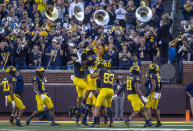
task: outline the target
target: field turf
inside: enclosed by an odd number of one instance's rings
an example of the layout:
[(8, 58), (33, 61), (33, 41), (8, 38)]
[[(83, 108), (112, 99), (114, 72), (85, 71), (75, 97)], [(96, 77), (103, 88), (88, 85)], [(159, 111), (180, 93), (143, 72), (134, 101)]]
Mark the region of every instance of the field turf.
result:
[[(53, 127), (52, 128), (49, 124), (49, 122), (32, 121), (30, 124), (30, 126), (18, 127), (11, 127), (7, 121), (0, 121), (0, 131), (92, 131), (133, 131), (173, 131), (193, 131), (193, 122), (185, 123), (187, 122), (163, 122), (163, 126), (158, 128), (155, 127), (143, 128), (144, 122), (131, 122), (130, 127), (131, 128), (125, 128), (124, 124), (119, 122), (115, 122), (114, 125), (115, 126), (111, 128), (105, 127), (97, 127), (93, 128), (89, 127), (86, 127), (80, 124), (80, 126), (77, 126), (74, 122), (70, 121), (59, 121), (57, 122), (61, 125)], [(24, 124), (24, 121), (21, 122)]]

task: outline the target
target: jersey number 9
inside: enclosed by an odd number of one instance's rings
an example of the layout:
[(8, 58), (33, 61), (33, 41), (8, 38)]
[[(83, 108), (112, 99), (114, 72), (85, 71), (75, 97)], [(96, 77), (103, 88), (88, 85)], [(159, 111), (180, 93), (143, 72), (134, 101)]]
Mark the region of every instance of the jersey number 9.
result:
[(113, 84), (114, 78), (114, 74), (106, 73), (104, 73), (104, 83), (108, 83)]

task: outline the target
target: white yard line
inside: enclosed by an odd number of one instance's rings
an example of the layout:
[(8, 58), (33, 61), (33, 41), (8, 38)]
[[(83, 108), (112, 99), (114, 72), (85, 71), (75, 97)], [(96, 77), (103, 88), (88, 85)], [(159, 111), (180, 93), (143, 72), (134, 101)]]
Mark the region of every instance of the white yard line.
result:
[(174, 129), (164, 128), (78, 128), (78, 130), (97, 130), (95, 131), (99, 130), (99, 131), (103, 130), (103, 131), (107, 130), (108, 131), (108, 130), (112, 131), (116, 130), (115, 131), (119, 130), (117, 131), (192, 131), (192, 129), (176, 129), (172, 128)]

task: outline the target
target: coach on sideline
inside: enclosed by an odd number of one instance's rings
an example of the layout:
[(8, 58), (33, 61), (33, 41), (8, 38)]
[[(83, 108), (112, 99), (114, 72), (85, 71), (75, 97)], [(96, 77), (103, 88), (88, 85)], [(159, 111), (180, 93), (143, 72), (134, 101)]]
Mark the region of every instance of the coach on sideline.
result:
[(193, 117), (193, 82), (191, 83), (187, 86), (185, 90), (187, 95), (188, 95), (190, 99), (190, 103), (192, 115)]

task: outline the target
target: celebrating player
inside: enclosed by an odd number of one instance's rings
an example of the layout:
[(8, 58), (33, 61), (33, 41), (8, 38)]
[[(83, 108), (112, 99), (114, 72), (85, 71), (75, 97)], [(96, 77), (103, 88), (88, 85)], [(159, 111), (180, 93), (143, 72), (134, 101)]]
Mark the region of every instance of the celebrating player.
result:
[(26, 121), (26, 125), (29, 125), (31, 120), (32, 119), (36, 116), (40, 114), (40, 113), (44, 111), (44, 105), (49, 109), (49, 113), (51, 118), (51, 124), (49, 125), (54, 126), (58, 125), (59, 124), (55, 123), (54, 116), (54, 110), (52, 101), (48, 95), (46, 94), (45, 83), (45, 78), (44, 74), (45, 70), (43, 67), (39, 67), (37, 68), (36, 69), (36, 75), (33, 79), (33, 86), (35, 93), (36, 100), (37, 104), (37, 110), (36, 110), (28, 117), (27, 117)]
[(160, 68), (159, 67), (157, 64), (150, 64), (149, 69), (149, 75), (150, 87), (151, 87), (150, 92), (148, 96), (148, 104), (147, 102), (145, 107), (149, 118), (150, 120), (151, 116), (151, 113), (150, 108), (152, 108), (154, 110), (157, 121), (156, 127), (157, 127), (161, 126), (160, 117), (160, 110), (158, 108), (158, 103), (161, 96), (161, 79), (159, 73)]
[(145, 110), (143, 102), (142, 103), (141, 98), (146, 104), (148, 101), (142, 94), (139, 88), (139, 74), (140, 70), (139, 66), (132, 66), (130, 69), (130, 73), (127, 78), (126, 84), (126, 88), (128, 95), (127, 97), (128, 99), (131, 103), (132, 107), (134, 111), (130, 116), (124, 123), (126, 127), (129, 127), (129, 122), (134, 119), (137, 114), (138, 114), (140, 110), (141, 111), (145, 118), (146, 122), (144, 126), (144, 127), (151, 126), (152, 126), (152, 124), (149, 119), (148, 121), (146, 110), (145, 112)]
[(86, 75), (85, 74), (85, 67), (82, 63), (82, 60), (86, 59), (85, 58), (85, 51), (84, 49), (80, 49), (77, 54), (78, 54), (78, 59), (70, 61), (69, 64), (74, 64), (74, 75), (71, 76), (71, 78), (76, 87), (77, 95), (78, 93), (77, 104), (77, 108), (76, 106), (77, 113), (75, 117), (76, 124), (80, 123), (79, 122), (80, 112), (81, 114), (81, 109), (82, 99), (83, 99), (85, 95), (85, 90), (87, 86), (88, 88), (88, 85), (85, 79)]
[(102, 88), (98, 96), (97, 97), (95, 106), (94, 119), (93, 127), (99, 124), (99, 112), (102, 105), (106, 105), (107, 111), (110, 118), (110, 122), (109, 126), (111, 127), (113, 123), (113, 118), (111, 106), (112, 100), (112, 96), (114, 95), (113, 86), (115, 75), (115, 73), (109, 69), (111, 67), (111, 63), (108, 61), (103, 61), (104, 69), (100, 69), (96, 74), (92, 74), (91, 77), (92, 78), (94, 78), (99, 77), (101, 85), (101, 89)]
[[(25, 108), (25, 107), (21, 99), (20, 100), (20, 96), (15, 94), (14, 92), (14, 88), (16, 80), (15, 76), (16, 68), (12, 66), (11, 66), (6, 69), (6, 73), (9, 74), (3, 79), (2, 83), (3, 85), (3, 89), (5, 96), (5, 103), (7, 107), (7, 103), (8, 104), (12, 105), (12, 113), (9, 119), (9, 123), (13, 126), (22, 126), (20, 122), (20, 120), (22, 116), (23, 112)], [(15, 124), (14, 123), (14, 118), (17, 110), (19, 111), (18, 114)]]

